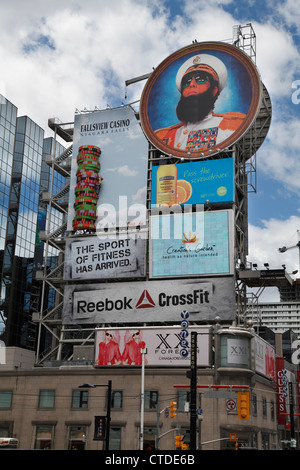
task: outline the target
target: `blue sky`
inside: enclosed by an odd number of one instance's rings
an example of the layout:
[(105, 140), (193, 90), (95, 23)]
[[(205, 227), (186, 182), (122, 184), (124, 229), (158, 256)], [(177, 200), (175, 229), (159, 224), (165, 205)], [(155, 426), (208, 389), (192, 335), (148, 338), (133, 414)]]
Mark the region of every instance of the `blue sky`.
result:
[(300, 17), (299, 0), (159, 0), (87, 0), (83, 3), (76, 0), (15, 0), (2, 3), (0, 22), (0, 54), (2, 66), (0, 72), (0, 92), (19, 108), (19, 115), (27, 114), (46, 130), (46, 135), (53, 135), (48, 126), (48, 118), (57, 117), (63, 122), (73, 121), (75, 110), (112, 107), (134, 102), (137, 109), (145, 81), (125, 87), (125, 80), (149, 73), (169, 55), (195, 41), (233, 41), (233, 27), (251, 23), (256, 35), (256, 63), (262, 80), (270, 95), (272, 103), (272, 122), (267, 138), (256, 156), (257, 192), (249, 194), (249, 260), (260, 265), (267, 261), (274, 267), (286, 264), (290, 272), (299, 268), (298, 250), (291, 250), (284, 255), (277, 252), (280, 246), (297, 244), (297, 231), (300, 227), (300, 161), (299, 157), (300, 135), (300, 104), (292, 98), (300, 87), (300, 37)]

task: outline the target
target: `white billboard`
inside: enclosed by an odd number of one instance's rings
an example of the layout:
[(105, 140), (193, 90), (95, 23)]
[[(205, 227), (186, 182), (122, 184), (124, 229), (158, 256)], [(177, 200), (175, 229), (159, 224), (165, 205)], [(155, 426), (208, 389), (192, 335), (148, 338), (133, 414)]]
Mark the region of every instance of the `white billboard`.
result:
[(66, 242), (64, 273), (64, 280), (87, 279), (97, 279), (131, 277), (140, 277), (145, 276), (145, 268), (146, 240), (142, 239), (136, 234), (133, 233), (129, 235), (90, 236), (78, 238), (68, 238)]
[(73, 223), (79, 213), (83, 217), (92, 218), (92, 224), (98, 229), (133, 226), (146, 224), (146, 200), (148, 153), (148, 143), (142, 131), (132, 108), (124, 106), (125, 107), (75, 115), (74, 125), (73, 151), (70, 184), (70, 191), (68, 217), (68, 231), (74, 231)]
[(155, 281), (122, 282), (116, 283), (112, 282), (93, 284), (65, 285), (64, 297), (63, 324), (126, 323), (165, 322), (173, 322), (178, 320), (178, 316), (183, 308), (189, 311), (191, 321), (212, 321), (218, 316), (223, 320), (233, 320), (235, 316), (235, 290), (234, 277), (222, 277), (224, 278), (199, 279), (195, 280), (191, 279)]
[[(142, 361), (141, 349), (146, 348), (145, 361), (145, 366), (183, 366), (188, 367), (190, 363), (190, 354), (184, 357), (180, 353), (181, 348), (180, 343), (182, 339), (180, 327), (146, 327), (140, 329), (134, 328), (129, 329), (123, 328), (117, 329), (109, 328), (96, 330), (95, 347), (95, 366), (130, 366), (141, 365)], [(189, 326), (188, 330), (198, 333), (197, 350), (197, 366), (202, 367), (209, 367), (211, 364), (211, 338), (212, 332), (211, 327), (207, 327)], [(180, 315), (178, 315), (178, 323), (180, 323)]]

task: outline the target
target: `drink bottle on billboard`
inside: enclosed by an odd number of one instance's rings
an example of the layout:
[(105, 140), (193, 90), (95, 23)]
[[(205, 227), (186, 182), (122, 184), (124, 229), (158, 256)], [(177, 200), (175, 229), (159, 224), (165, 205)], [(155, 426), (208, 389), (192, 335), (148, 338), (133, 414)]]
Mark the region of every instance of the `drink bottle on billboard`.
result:
[(156, 200), (158, 206), (162, 205), (166, 205), (171, 206), (176, 204), (177, 186), (177, 167), (173, 164), (171, 165), (162, 165), (158, 168), (157, 173), (157, 202)]

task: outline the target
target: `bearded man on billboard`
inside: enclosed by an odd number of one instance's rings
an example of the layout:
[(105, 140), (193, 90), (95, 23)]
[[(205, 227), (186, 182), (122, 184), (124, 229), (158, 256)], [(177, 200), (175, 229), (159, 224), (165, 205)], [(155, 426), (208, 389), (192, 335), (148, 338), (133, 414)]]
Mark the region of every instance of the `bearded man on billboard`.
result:
[(222, 142), (235, 132), (243, 122), (246, 116), (245, 114), (238, 112), (230, 112), (219, 114), (214, 112), (215, 103), (218, 97), (226, 85), (227, 77), (227, 71), (223, 62), (216, 57), (208, 54), (202, 54), (191, 57), (179, 68), (176, 78), (176, 85), (181, 94), (176, 110), (177, 116), (180, 121), (178, 124), (165, 128), (156, 130), (155, 133), (158, 138), (167, 145), (180, 150), (192, 151), (205, 150), (216, 146), (218, 142)]

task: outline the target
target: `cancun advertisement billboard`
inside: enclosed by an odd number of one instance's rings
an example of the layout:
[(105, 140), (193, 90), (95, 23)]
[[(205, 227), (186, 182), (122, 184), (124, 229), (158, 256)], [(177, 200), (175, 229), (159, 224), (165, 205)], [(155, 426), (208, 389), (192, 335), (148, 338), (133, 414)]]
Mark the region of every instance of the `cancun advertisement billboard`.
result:
[(250, 57), (239, 49), (229, 44), (218, 42), (204, 42), (188, 46), (173, 53), (157, 66), (147, 81), (142, 94), (140, 106), (140, 112), (142, 127), (149, 141), (158, 149), (165, 154), (183, 158), (204, 158), (211, 155), (216, 154), (232, 145), (244, 135), (253, 122), (259, 110), (262, 90), (260, 78), (256, 68)]
[(233, 274), (233, 214), (231, 209), (227, 211), (206, 211), (181, 214), (159, 215), (151, 217), (151, 233), (149, 242), (150, 246), (150, 278), (164, 277), (226, 275)]

